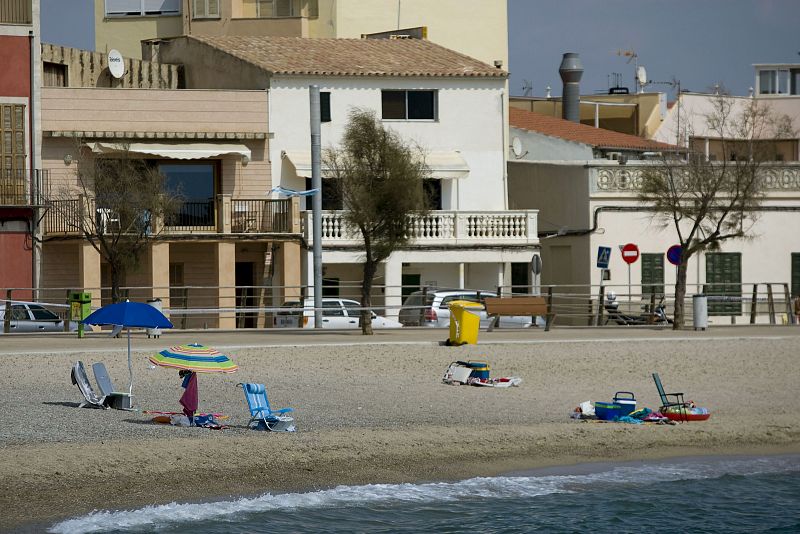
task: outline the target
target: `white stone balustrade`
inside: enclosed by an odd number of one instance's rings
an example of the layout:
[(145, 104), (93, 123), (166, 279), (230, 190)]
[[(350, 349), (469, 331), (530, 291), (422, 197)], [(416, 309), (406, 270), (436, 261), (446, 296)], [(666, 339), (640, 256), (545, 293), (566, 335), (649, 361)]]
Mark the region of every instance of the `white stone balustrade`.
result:
[[(538, 244), (537, 210), (515, 210), (513, 211), (483, 211), (477, 212), (455, 211), (433, 211), (424, 216), (411, 216), (409, 223), (409, 231), (412, 245), (515, 245)], [(360, 233), (345, 222), (344, 211), (322, 211), (322, 235), (323, 245), (335, 245), (358, 246), (362, 243)], [(313, 220), (311, 211), (305, 211), (303, 215), (304, 219), (304, 235), (309, 244), (313, 242)]]

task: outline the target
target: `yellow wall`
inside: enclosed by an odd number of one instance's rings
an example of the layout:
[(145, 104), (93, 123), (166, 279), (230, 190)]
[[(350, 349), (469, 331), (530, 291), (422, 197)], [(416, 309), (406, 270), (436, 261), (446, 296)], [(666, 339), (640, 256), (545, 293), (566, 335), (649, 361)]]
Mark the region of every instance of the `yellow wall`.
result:
[(424, 26), (428, 27), (428, 40), (491, 64), (496, 60), (502, 60), (505, 68), (508, 63), (507, 2), (503, 0), (382, 0), (319, 0), (319, 19), (309, 19), (309, 37), (320, 37), (359, 38), (361, 34), (383, 32), (397, 29)]
[(95, 51), (106, 53), (112, 49), (118, 50), (123, 56), (138, 59), (142, 58), (140, 41), (144, 39), (179, 36), (183, 33), (181, 16), (115, 17), (105, 18), (105, 0), (95, 0)]

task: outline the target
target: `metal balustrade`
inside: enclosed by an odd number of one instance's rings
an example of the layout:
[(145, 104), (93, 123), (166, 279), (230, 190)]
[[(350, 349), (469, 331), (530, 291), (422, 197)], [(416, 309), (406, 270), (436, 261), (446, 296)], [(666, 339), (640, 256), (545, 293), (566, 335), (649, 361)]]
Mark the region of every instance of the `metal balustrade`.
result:
[(286, 233), (291, 232), (291, 201), (287, 199), (232, 199), (231, 204), (232, 217), (230, 230), (234, 233)]

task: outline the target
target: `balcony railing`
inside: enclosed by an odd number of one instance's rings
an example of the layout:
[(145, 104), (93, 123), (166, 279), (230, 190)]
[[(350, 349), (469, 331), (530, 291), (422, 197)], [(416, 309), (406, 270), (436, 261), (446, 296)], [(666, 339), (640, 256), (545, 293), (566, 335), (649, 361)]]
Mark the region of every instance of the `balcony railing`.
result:
[[(408, 233), (411, 245), (444, 245), (533, 244), (538, 243), (537, 210), (517, 210), (513, 211), (486, 211), (476, 212), (454, 211), (434, 211), (425, 216), (411, 216), (409, 220)], [(323, 211), (322, 216), (322, 236), (323, 244), (334, 245), (350, 245), (357, 246), (361, 244), (361, 238), (356, 229), (351, 227), (346, 223), (344, 211)], [(305, 211), (305, 234), (308, 241), (313, 242), (312, 230), (313, 226), (311, 211)]]
[[(593, 167), (592, 193), (635, 193), (641, 186), (643, 173), (649, 169), (658, 168), (658, 163), (642, 165), (600, 165)], [(759, 171), (764, 181), (764, 187), (767, 193), (800, 193), (800, 164), (770, 164), (761, 164)]]
[(291, 217), (292, 211), (291, 201), (287, 199), (265, 200), (232, 199), (231, 204), (232, 215), (231, 228), (232, 233), (286, 233), (291, 231)]
[[(176, 213), (172, 215), (165, 221), (162, 229), (159, 221), (147, 219), (150, 228), (161, 235), (240, 233), (299, 234), (300, 230), (298, 203), (296, 199), (231, 199), (226, 195), (219, 195), (216, 199), (202, 202), (184, 202)], [(114, 232), (119, 228), (120, 220), (111, 209), (96, 207), (93, 200), (76, 198), (51, 200), (46, 203), (49, 208), (44, 215), (43, 230), (45, 235), (79, 235), (82, 219), (87, 225), (95, 224), (98, 231)], [(93, 220), (83, 216), (86, 212), (95, 214)]]
[(32, 24), (32, 0), (3, 0), (0, 3), (0, 24), (19, 24), (28, 25)]

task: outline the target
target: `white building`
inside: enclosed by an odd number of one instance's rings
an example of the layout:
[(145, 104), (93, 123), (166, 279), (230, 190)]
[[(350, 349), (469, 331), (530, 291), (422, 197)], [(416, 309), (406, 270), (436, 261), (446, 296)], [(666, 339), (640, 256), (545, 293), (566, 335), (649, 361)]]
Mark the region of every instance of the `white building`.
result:
[[(507, 72), (421, 39), (316, 39), (259, 37), (184, 37), (157, 43), (157, 53), (162, 61), (185, 64), (188, 87), (266, 89), (269, 93), (269, 151), (273, 184), (300, 191), (310, 186), (310, 120), (309, 85), (319, 85), (322, 95), (322, 148), (337, 147), (351, 108), (371, 109), (389, 127), (427, 151), (427, 161), (432, 171), (431, 188), (439, 208), (416, 222), (412, 244), (391, 256), (379, 273), (378, 285), (386, 287), (385, 293), (376, 294), (376, 303), (384, 295), (388, 315), (395, 315), (401, 302), (401, 285), (406, 293), (423, 286), (495, 289), (499, 286), (528, 285), (528, 266), (539, 245), (535, 210), (508, 211), (505, 156), (504, 93)], [(324, 210), (322, 244), (326, 294), (357, 295), (361, 277), (361, 243), (359, 237), (343, 227), (342, 211)], [(309, 249), (302, 262), (303, 284), (312, 285), (310, 247), (314, 239), (309, 211), (305, 215), (305, 228)]]

